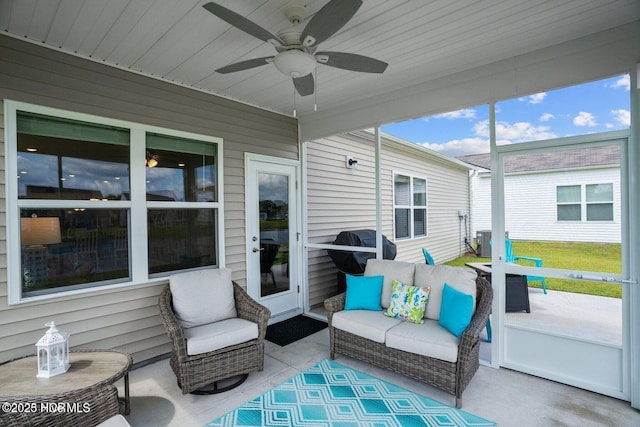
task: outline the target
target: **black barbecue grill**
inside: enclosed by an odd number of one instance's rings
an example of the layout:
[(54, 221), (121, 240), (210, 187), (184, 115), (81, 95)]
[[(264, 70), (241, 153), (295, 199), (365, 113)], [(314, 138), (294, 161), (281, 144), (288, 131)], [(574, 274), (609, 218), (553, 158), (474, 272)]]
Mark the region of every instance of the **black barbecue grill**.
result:
[[(345, 278), (345, 274), (356, 275), (362, 275), (365, 270), (367, 260), (376, 257), (376, 253), (364, 252), (358, 252), (335, 250), (327, 250), (328, 254), (331, 258), (338, 269), (338, 292), (342, 292), (346, 289)], [(376, 248), (376, 234), (375, 230), (364, 229), (360, 230), (343, 231), (339, 233), (332, 244), (336, 245), (367, 247)], [(382, 236), (383, 252), (383, 258), (392, 260), (395, 259), (397, 252), (395, 243), (391, 242), (384, 235)]]

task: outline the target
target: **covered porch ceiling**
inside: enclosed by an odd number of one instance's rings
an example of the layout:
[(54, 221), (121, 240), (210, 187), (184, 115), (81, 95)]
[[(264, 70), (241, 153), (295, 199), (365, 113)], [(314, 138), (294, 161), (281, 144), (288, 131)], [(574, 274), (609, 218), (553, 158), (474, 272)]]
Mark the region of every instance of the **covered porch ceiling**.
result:
[[(640, 3), (636, 0), (556, 0), (552, 1), (506, 0), (366, 0), (345, 26), (321, 45), (322, 51), (340, 51), (369, 56), (390, 64), (383, 74), (369, 74), (334, 68), (321, 64), (316, 67), (316, 94), (303, 97), (295, 95), (292, 80), (275, 69), (272, 63), (227, 75), (213, 71), (234, 62), (276, 54), (273, 46), (231, 26), (202, 7), (206, 0), (165, 1), (161, 0), (5, 0), (0, 2), (0, 29), (5, 34), (116, 67), (289, 115), (296, 109), (303, 140), (337, 133), (530, 93), (625, 71), (640, 60), (637, 48), (640, 43)], [(284, 13), (285, 7), (293, 2), (304, 5), (308, 16), (302, 26), (329, 0), (219, 0), (219, 4), (245, 17), (273, 33), (291, 26)]]

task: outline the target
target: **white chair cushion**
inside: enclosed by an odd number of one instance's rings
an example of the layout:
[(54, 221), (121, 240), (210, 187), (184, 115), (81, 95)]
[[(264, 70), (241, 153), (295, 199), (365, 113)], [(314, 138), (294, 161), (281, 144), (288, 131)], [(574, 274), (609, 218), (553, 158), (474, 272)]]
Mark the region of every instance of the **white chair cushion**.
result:
[(381, 306), (384, 308), (389, 308), (392, 291), (392, 281), (397, 280), (407, 285), (414, 285), (415, 264), (407, 262), (388, 260), (369, 259), (366, 265), (364, 275), (367, 276), (384, 276), (381, 300)]
[(474, 302), (473, 307), (475, 311), (476, 289), (476, 281), (477, 274), (474, 270), (463, 267), (456, 267), (444, 265), (437, 265), (417, 264), (415, 272), (415, 285), (420, 287), (429, 286), (431, 289), (424, 317), (427, 319), (438, 320), (439, 318), (443, 288), (445, 283), (457, 290), (467, 294), (472, 295)]
[(226, 319), (237, 317), (233, 287), (230, 268), (200, 270), (176, 274), (170, 277), (170, 288), (172, 296), (172, 304), (176, 316), (183, 328), (190, 328)]
[(424, 324), (417, 324), (409, 322), (404, 322), (386, 332), (386, 346), (392, 348), (407, 352), (426, 356), (453, 363), (457, 361), (459, 339), (437, 323), (439, 321), (427, 319)]
[(96, 427), (131, 427), (129, 423), (127, 421), (122, 415), (118, 414), (118, 415), (113, 416), (110, 418), (97, 425)]
[(258, 325), (250, 321), (239, 318), (232, 318), (213, 323), (185, 329), (184, 333), (187, 340), (187, 355), (195, 355), (217, 350), (226, 347), (243, 343), (258, 338)]
[(380, 343), (384, 343), (386, 332), (403, 321), (385, 316), (383, 311), (359, 310), (344, 310), (334, 314), (332, 320), (332, 325), (336, 328), (362, 337)]

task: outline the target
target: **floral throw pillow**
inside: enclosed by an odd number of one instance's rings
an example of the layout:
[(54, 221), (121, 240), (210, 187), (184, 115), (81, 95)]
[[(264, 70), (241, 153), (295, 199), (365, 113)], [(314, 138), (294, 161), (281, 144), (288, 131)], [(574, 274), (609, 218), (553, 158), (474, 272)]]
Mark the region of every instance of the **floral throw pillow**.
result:
[(392, 280), (392, 294), (389, 306), (385, 314), (387, 316), (409, 321), (418, 324), (425, 323), (423, 318), (430, 291), (430, 287), (419, 287), (406, 285), (396, 280)]

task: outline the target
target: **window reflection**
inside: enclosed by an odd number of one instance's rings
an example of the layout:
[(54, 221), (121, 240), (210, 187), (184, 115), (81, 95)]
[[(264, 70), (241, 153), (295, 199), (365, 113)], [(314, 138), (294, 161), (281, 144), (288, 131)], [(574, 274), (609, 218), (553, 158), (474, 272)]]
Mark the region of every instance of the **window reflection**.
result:
[(82, 143), (62, 138), (18, 134), (17, 162), (19, 199), (106, 200), (118, 200), (125, 199), (129, 192), (129, 148), (125, 146), (82, 141)]
[(48, 289), (106, 281), (123, 281), (129, 278), (129, 244), (127, 230), (129, 209), (21, 209), (22, 292), (26, 295), (46, 294)]
[(149, 273), (158, 273), (211, 265), (215, 265), (217, 259), (216, 250), (215, 215), (215, 210), (209, 209), (148, 209), (148, 233)]
[(147, 159), (146, 163), (147, 201), (205, 202), (216, 202), (216, 192), (215, 145), (186, 139), (154, 134), (147, 134)]

